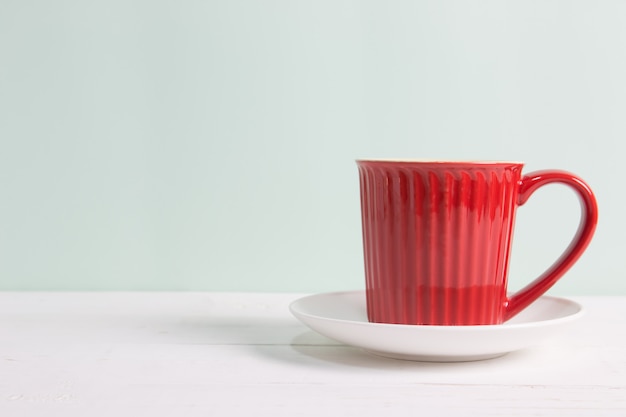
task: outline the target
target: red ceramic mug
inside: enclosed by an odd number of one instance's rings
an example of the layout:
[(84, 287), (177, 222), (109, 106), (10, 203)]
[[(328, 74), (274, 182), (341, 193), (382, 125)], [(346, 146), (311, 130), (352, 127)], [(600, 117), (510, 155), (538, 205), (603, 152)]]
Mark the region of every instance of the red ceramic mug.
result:
[[(373, 322), (422, 325), (477, 325), (500, 324), (517, 314), (549, 289), (579, 258), (591, 240), (597, 221), (597, 204), (591, 190), (583, 180), (568, 172), (549, 170), (522, 175), (523, 164), (512, 162), (453, 162), (397, 160), (358, 160), (360, 183), (368, 319)], [(507, 296), (507, 277), (516, 207), (525, 203), (536, 189), (550, 183), (561, 183), (573, 188), (581, 200), (582, 214), (578, 231), (567, 249), (549, 269), (523, 289), (511, 296)]]

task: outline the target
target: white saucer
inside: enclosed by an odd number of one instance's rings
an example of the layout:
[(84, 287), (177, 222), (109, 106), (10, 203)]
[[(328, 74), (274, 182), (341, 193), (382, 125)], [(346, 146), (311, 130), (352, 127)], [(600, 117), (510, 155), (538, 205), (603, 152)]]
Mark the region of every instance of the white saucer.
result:
[(533, 346), (564, 329), (584, 314), (582, 306), (571, 300), (548, 296), (543, 296), (511, 320), (500, 325), (462, 326), (429, 326), (370, 323), (366, 316), (365, 291), (354, 291), (312, 295), (297, 300), (290, 305), (291, 312), (302, 322), (320, 334), (352, 346), (361, 348), (374, 354), (398, 359), (435, 362), (451, 362), (479, 360), (497, 357), (510, 352)]

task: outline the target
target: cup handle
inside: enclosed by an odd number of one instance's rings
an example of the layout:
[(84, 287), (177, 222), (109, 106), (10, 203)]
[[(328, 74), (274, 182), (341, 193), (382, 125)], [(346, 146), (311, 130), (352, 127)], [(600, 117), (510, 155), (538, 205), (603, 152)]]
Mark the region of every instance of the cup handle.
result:
[(508, 320), (524, 309), (555, 284), (580, 257), (590, 242), (596, 227), (598, 215), (597, 203), (593, 193), (588, 185), (580, 178), (568, 172), (551, 170), (533, 172), (526, 175), (519, 181), (519, 192), (516, 205), (522, 206), (537, 189), (550, 183), (561, 183), (573, 188), (581, 201), (581, 218), (577, 232), (567, 248), (563, 253), (542, 275), (507, 299), (504, 308), (504, 321)]

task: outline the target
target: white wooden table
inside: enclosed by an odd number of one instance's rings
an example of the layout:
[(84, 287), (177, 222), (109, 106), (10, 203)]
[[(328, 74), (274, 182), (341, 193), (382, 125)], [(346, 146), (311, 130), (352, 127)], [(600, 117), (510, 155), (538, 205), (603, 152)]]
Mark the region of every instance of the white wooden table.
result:
[(0, 293), (0, 417), (194, 416), (457, 416), (626, 416), (626, 297), (576, 297), (588, 313), (573, 329), (536, 347), (487, 361), (466, 363), (420, 363), (381, 358), (327, 339), (311, 331), (290, 315), (287, 306), (302, 294), (162, 293)]

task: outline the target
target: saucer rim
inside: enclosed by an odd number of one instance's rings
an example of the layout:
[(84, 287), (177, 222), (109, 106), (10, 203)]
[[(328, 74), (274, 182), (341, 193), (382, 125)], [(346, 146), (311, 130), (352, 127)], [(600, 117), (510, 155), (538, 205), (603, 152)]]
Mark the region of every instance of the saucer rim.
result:
[[(568, 298), (550, 295), (541, 295), (535, 302), (539, 300), (552, 300), (558, 302), (564, 302), (577, 309), (573, 313), (560, 317), (542, 320), (526, 321), (518, 323), (509, 321), (499, 324), (469, 325), (421, 325), (407, 324), (385, 323), (351, 320), (306, 313), (297, 310), (294, 306), (298, 303), (307, 299), (325, 296), (345, 296), (361, 294), (365, 295), (365, 290), (347, 290), (345, 291), (337, 291), (312, 294), (298, 298), (289, 304), (289, 310), (295, 316), (305, 316), (314, 319), (344, 323), (355, 325), (364, 325), (370, 327), (386, 328), (409, 329), (427, 329), (435, 331), (465, 331), (470, 332), (508, 329), (521, 329), (530, 327), (534, 328), (555, 325), (562, 323), (566, 323), (580, 318), (586, 314), (585, 308), (578, 302)], [(515, 320), (515, 316), (510, 320)]]
[[(348, 346), (358, 348), (374, 355), (397, 359), (424, 362), (465, 362), (496, 358), (511, 352), (522, 350), (537, 345), (542, 341), (554, 336), (573, 324), (573, 322), (585, 314), (585, 309), (580, 303), (566, 298), (544, 295), (538, 298), (558, 303), (565, 303), (564, 308), (573, 310), (566, 310), (564, 316), (539, 320), (532, 320), (533, 316), (522, 322), (491, 325), (452, 325), (448, 326), (436, 325), (412, 325), (369, 322), (363, 315), (365, 291), (360, 291), (343, 291), (308, 295), (293, 301), (289, 306), (291, 313), (303, 324), (320, 334)], [(312, 306), (314, 313), (303, 313), (297, 305), (310, 298), (333, 297), (359, 297), (358, 304), (351, 304), (349, 308), (359, 308), (361, 314), (356, 318), (340, 318), (323, 315), (323, 303)], [(459, 343), (464, 340), (470, 343)]]

